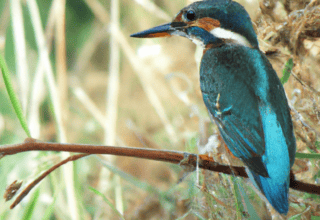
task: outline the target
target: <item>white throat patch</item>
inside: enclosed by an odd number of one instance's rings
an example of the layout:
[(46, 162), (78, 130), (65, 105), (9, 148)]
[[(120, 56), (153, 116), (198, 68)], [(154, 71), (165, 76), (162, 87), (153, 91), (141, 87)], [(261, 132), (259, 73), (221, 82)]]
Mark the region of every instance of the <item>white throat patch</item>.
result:
[(189, 36), (188, 38), (194, 43), (199, 46), (203, 48), (205, 48), (205, 46), (203, 42), (194, 36)]
[(243, 36), (237, 33), (231, 32), (233, 31), (228, 30), (218, 27), (211, 30), (210, 33), (216, 37), (222, 39), (229, 39), (234, 41), (238, 44), (252, 48), (252, 46), (247, 39)]

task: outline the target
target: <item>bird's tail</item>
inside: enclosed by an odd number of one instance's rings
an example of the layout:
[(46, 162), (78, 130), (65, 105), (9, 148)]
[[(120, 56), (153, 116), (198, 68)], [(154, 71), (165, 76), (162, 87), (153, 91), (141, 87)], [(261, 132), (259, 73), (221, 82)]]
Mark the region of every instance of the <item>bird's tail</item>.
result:
[(289, 208), (288, 201), (288, 194), (289, 188), (290, 176), (289, 175), (286, 181), (279, 181), (278, 179), (270, 177), (264, 177), (257, 174), (252, 171), (249, 171), (248, 174), (250, 178), (254, 183), (257, 188), (260, 189), (271, 204), (280, 214), (285, 214), (287, 213)]
[(287, 214), (289, 208), (288, 199), (290, 176), (290, 158), (289, 151), (290, 149), (287, 145), (286, 138), (280, 123), (278, 120), (279, 116), (275, 113), (274, 109), (267, 105), (261, 104), (259, 108), (261, 116), (264, 133), (265, 143), (265, 151), (262, 157), (262, 161), (263, 161), (268, 173), (268, 177), (261, 176), (253, 171), (248, 172), (250, 178), (257, 186), (262, 192), (271, 204), (279, 213), (283, 214)]

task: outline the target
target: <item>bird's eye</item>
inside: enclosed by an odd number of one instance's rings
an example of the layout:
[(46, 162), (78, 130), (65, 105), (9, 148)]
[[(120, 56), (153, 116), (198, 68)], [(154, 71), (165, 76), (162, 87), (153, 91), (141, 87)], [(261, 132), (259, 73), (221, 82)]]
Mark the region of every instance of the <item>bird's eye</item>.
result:
[(185, 16), (188, 21), (192, 21), (195, 20), (196, 16), (195, 12), (192, 10), (188, 10), (185, 15)]

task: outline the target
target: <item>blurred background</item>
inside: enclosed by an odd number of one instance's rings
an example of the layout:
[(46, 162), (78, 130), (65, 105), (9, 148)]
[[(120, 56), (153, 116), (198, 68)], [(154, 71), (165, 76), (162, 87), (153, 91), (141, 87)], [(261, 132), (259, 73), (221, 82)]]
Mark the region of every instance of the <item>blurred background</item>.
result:
[[(243, 165), (227, 152), (215, 125), (211, 123), (202, 99), (199, 84), (199, 64), (203, 51), (187, 39), (177, 37), (154, 39), (132, 39), (128, 35), (169, 21), (184, 7), (194, 1), (170, 0), (84, 0), (80, 1), (64, 0), (2, 0), (0, 4), (0, 51), (8, 64), (15, 90), (19, 97), (32, 137), (44, 141), (124, 146), (185, 151), (193, 153), (208, 153), (218, 162), (234, 165)], [(256, 193), (248, 182), (241, 178), (200, 170), (200, 187), (196, 180), (196, 172), (187, 174), (180, 166), (165, 163), (125, 157), (94, 155), (63, 166), (45, 179), (13, 210), (9, 209), (10, 203), (0, 199), (0, 219), (193, 219), (254, 219), (258, 216), (262, 219), (279, 219), (276, 214)], [(238, 0), (249, 12), (259, 39), (260, 49), (266, 54), (281, 78), (288, 73), (285, 68), (293, 59), (293, 70), (284, 85), (291, 106), (298, 152), (307, 153), (319, 153), (320, 83), (320, 8), (318, 0)], [(47, 152), (28, 152), (2, 158), (0, 162), (0, 193), (15, 180), (23, 180), (22, 188), (50, 167), (67, 157), (69, 153)], [(0, 145), (20, 143), (27, 137), (20, 125), (9, 100), (4, 84), (2, 79), (0, 85)], [(292, 219), (320, 219), (320, 200), (318, 196), (290, 190), (290, 209), (288, 215)], [(293, 167), (296, 179), (319, 185), (319, 160), (298, 158)]]

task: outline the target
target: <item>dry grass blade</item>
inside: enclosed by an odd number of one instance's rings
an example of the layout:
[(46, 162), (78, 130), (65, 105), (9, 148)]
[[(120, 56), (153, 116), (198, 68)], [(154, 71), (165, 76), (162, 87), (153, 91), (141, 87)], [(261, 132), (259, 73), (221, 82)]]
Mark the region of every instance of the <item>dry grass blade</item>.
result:
[(166, 21), (171, 21), (172, 18), (165, 12), (154, 3), (149, 0), (135, 0), (135, 2), (139, 4), (146, 10), (151, 14)]
[(20, 0), (11, 0), (11, 16), (13, 25), (13, 29), (15, 44), (16, 68), (19, 81), (20, 94), (21, 98), (22, 107), (24, 115), (26, 115), (28, 95), (29, 93), (29, 70), (27, 58), (26, 44), (24, 27), (24, 23), (21, 4)]

